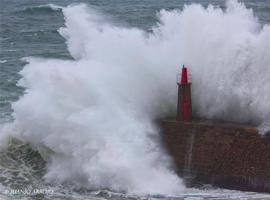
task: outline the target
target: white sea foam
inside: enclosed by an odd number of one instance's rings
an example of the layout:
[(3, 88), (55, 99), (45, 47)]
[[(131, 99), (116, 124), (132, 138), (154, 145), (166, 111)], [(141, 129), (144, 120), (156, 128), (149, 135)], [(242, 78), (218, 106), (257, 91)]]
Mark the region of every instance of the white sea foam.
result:
[(0, 60), (1, 65), (2, 64), (7, 62), (7, 60)]
[(158, 131), (153, 122), (156, 118), (164, 116), (176, 108), (176, 87), (175, 78), (180, 66), (185, 63), (192, 73), (193, 105), (196, 114), (203, 117), (261, 124), (268, 124), (270, 104), (270, 57), (269, 53), (270, 43), (270, 25), (260, 25), (250, 9), (246, 9), (244, 5), (230, 0), (225, 11), (210, 6), (206, 9), (199, 5), (188, 5), (181, 11), (160, 11), (160, 22), (149, 35), (142, 30), (118, 27), (107, 21), (101, 15), (84, 5), (75, 5), (64, 8), (65, 26), (58, 31), (66, 39), (69, 52), (75, 61), (32, 58), (27, 58), (28, 63), (21, 72), (22, 78), (19, 84), (27, 89), (25, 95), (13, 105), (15, 121), (12, 125), (12, 129), (20, 137), (33, 143), (46, 145), (55, 152), (46, 177), (48, 181), (70, 182), (93, 189), (107, 188), (114, 190), (140, 194), (178, 194), (182, 187), (181, 181), (170, 169), (168, 165), (169, 161), (162, 151), (159, 144)]
[(58, 5), (52, 4), (47, 4), (46, 6), (50, 7), (51, 9), (56, 11), (59, 10), (63, 9), (63, 7)]

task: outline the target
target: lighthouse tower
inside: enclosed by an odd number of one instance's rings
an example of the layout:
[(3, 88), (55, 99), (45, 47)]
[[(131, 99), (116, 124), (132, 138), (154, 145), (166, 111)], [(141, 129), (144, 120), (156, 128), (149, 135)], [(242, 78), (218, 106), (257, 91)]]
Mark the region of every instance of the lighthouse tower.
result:
[(188, 71), (187, 69), (183, 64), (181, 78), (177, 83), (178, 87), (178, 93), (177, 112), (177, 120), (187, 122), (191, 121), (192, 117), (192, 110), (191, 91), (191, 84), (188, 79)]

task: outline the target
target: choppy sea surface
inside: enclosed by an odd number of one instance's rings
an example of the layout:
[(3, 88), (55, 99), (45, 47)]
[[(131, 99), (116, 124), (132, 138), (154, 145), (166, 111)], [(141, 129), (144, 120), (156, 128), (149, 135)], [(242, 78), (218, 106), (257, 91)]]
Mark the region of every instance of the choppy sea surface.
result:
[[(70, 79), (66, 76), (62, 77), (56, 75), (54, 84), (60, 83), (59, 90), (53, 91), (44, 87), (46, 77), (53, 76), (51, 73), (65, 72), (65, 68), (43, 73), (34, 69), (34, 65), (46, 68), (45, 61), (30, 60), (34, 58), (67, 61), (75, 60), (87, 55), (87, 62), (91, 59), (99, 61), (101, 53), (92, 53), (91, 45), (84, 47), (82, 42), (78, 40), (83, 37), (87, 38), (87, 32), (98, 23), (102, 24), (108, 21), (116, 27), (125, 27), (119, 35), (128, 45), (133, 35), (136, 39), (148, 34), (145, 38), (151, 38), (151, 33), (157, 33), (153, 27), (157, 27), (162, 18), (169, 28), (161, 33), (174, 32), (173, 27), (178, 25), (173, 23), (173, 17), (169, 14), (163, 14), (163, 19), (158, 12), (162, 11), (172, 13), (176, 10), (180, 11), (194, 4), (200, 4), (205, 8), (211, 3), (215, 8), (226, 9), (226, 1), (220, 0), (102, 0), (46, 0), (0, 0), (0, 7), (0, 120), (1, 126), (13, 122), (18, 117), (27, 118), (31, 108), (26, 100), (12, 107), (12, 103), (17, 101), (29, 91), (24, 88), (36, 88), (31, 84), (35, 81), (39, 83), (39, 77), (33, 80), (33, 76), (40, 76), (40, 82), (35, 91), (48, 94), (41, 97), (49, 99), (49, 94), (55, 94), (51, 96), (61, 98), (61, 92), (72, 94), (73, 88), (65, 90), (64, 82), (59, 83), (63, 79), (74, 83), (82, 77), (82, 84), (84, 79), (83, 73)], [(26, 135), (24, 143), (11, 138), (8, 147), (3, 147), (0, 153), (0, 199), (129, 199), (184, 199), (188, 200), (211, 199), (270, 199), (270, 195), (259, 193), (235, 191), (222, 189), (207, 185), (203, 185), (197, 188), (183, 188), (181, 194), (151, 195), (144, 195), (132, 194), (111, 189), (109, 183), (105, 184), (97, 178), (98, 184), (94, 184), (94, 190), (90, 187), (75, 187), (72, 182), (43, 179), (47, 175), (46, 160), (40, 152), (41, 148), (36, 146), (40, 141), (31, 135)], [(270, 0), (242, 0), (247, 10), (253, 10), (254, 18), (261, 27), (265, 26), (270, 23)], [(102, 15), (102, 20), (94, 19), (92, 24), (85, 24), (89, 29), (78, 26), (78, 33), (83, 33), (72, 41), (73, 34), (77, 31), (71, 16), (84, 15), (81, 5), (85, 6), (95, 13), (103, 13), (90, 16)], [(110, 59), (116, 63), (125, 63), (124, 58), (119, 58), (122, 46), (126, 47), (124, 42), (119, 44), (120, 53), (103, 63), (109, 63)], [(97, 29), (102, 29), (102, 31), (115, 36), (112, 40), (118, 37), (116, 28), (101, 27), (97, 24)], [(108, 37), (100, 38), (96, 37), (95, 33), (91, 33), (99, 42), (110, 43)], [(82, 151), (74, 152), (73, 147), (69, 153), (73, 153), (77, 156), (86, 156)], [(26, 133), (26, 127), (31, 123), (27, 122), (18, 125)], [(99, 82), (92, 82), (87, 86), (93, 86), (105, 87)], [(77, 108), (74, 104), (59, 104), (62, 110), (66, 106)], [(19, 79), (25, 76), (27, 84), (18, 84)], [(38, 107), (52, 105), (42, 102), (41, 106), (36, 106), (37, 101), (33, 101), (33, 107)], [(77, 168), (93, 174), (96, 169)], [(138, 46), (134, 45), (131, 49), (131, 53), (142, 46), (139, 41)], [(89, 164), (83, 160), (74, 159), (70, 162), (81, 161), (81, 165)], [(19, 73), (27, 63), (31, 64), (23, 73)], [(66, 65), (67, 74), (75, 73)], [(106, 50), (104, 54), (110, 56), (115, 51), (111, 49), (111, 53)], [(165, 59), (159, 59), (162, 64), (171, 63)], [(73, 26), (61, 32), (60, 27)], [(135, 32), (126, 33), (133, 29), (142, 31), (142, 33)], [(55, 125), (51, 125), (59, 131), (65, 130)], [(148, 43), (163, 41), (154, 38)], [(57, 165), (54, 169), (66, 166), (68, 162), (62, 165)], [(120, 96), (125, 92), (114, 90)], [(60, 114), (53, 119), (55, 120), (66, 114)], [(201, 20), (199, 16), (190, 24)], [(250, 51), (246, 50), (247, 57), (251, 57)], [(93, 41), (93, 47), (98, 47), (97, 42)], [(173, 48), (170, 44), (161, 48)], [(53, 67), (62, 63), (51, 63)], [(37, 113), (41, 110), (33, 109), (33, 113)], [(77, 130), (75, 126), (65, 128)], [(153, 45), (148, 49), (160, 48)], [(34, 130), (45, 128), (41, 126), (33, 129)], [(187, 10), (192, 15), (191, 6)], [(265, 39), (270, 32), (265, 31)], [(151, 59), (148, 64), (156, 64)], [(100, 72), (95, 72), (93, 76), (98, 76)], [(83, 113), (79, 116), (74, 117), (75, 122)], [(61, 147), (52, 149), (62, 151)], [(122, 101), (115, 100), (115, 104), (120, 103)], [(42, 119), (47, 120), (43, 115), (38, 120)], [(51, 149), (52, 144), (46, 140)], [(220, 17), (218, 10), (215, 16)], [(71, 178), (65, 175), (64, 180)], [(38, 122), (34, 120), (30, 122), (34, 124)], [(243, 17), (249, 18), (244, 12)], [(83, 106), (88, 103), (81, 101)], [(101, 48), (107, 47), (102, 43)], [(134, 55), (134, 59), (141, 58)], [(103, 91), (96, 91), (92, 95)], [(184, 16), (179, 22), (185, 20)], [(120, 188), (122, 181), (118, 182)], [(48, 149), (43, 150), (48, 154)], [(136, 64), (141, 65), (140, 60)], [(44, 110), (50, 112), (50, 108)], [(148, 166), (142, 169), (148, 170)], [(15, 113), (13, 108), (18, 109)], [(156, 55), (146, 54), (154, 57)], [(78, 96), (82, 94), (73, 93)], [(35, 139), (29, 141), (30, 137)], [(117, 146), (119, 141), (115, 140)], [(63, 151), (69, 149), (64, 147)], [(102, 166), (98, 160), (100, 168)], [(51, 176), (56, 175), (51, 172)], [(57, 91), (59, 96), (55, 95)]]

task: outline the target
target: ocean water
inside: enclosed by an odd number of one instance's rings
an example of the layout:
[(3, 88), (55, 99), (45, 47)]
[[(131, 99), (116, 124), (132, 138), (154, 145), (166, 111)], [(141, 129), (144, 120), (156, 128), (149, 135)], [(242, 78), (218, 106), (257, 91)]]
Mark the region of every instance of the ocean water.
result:
[(176, 77), (180, 66), (184, 63), (188, 65), (192, 75), (195, 114), (202, 117), (254, 124), (264, 132), (269, 130), (270, 118), (269, 102), (270, 76), (270, 0), (225, 1), (219, 0), (212, 1), (202, 0), (186, 1), (176, 0), (125, 0), (67, 1), (1, 0), (0, 41), (0, 199), (174, 199), (270, 199), (270, 195), (255, 193), (226, 190), (207, 185), (187, 189), (181, 178), (177, 177), (173, 171), (170, 157), (164, 153), (159, 141), (158, 129), (154, 123), (154, 119), (174, 114), (176, 94)]

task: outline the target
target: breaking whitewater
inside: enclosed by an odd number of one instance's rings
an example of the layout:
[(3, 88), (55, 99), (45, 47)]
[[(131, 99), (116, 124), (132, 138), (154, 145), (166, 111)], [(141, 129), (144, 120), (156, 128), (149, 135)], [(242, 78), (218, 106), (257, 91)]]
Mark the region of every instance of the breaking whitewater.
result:
[(62, 10), (66, 26), (59, 28), (59, 32), (66, 40), (68, 50), (73, 60), (50, 59), (29, 57), (24, 59), (27, 63), (19, 74), (23, 77), (17, 84), (25, 88), (25, 93), (17, 102), (12, 103), (14, 121), (7, 124), (1, 124), (0, 183), (0, 199), (12, 198), (30, 199), (43, 197), (49, 199), (124, 199), (164, 198), (173, 197), (177, 199), (213, 199), (217, 198), (232, 199), (265, 199), (270, 197), (264, 194), (248, 193), (218, 189), (205, 185), (198, 188), (186, 188), (181, 180), (172, 169), (171, 161), (160, 145), (158, 128), (154, 122), (157, 118), (174, 115), (176, 94), (176, 76), (180, 66), (184, 63), (188, 66), (192, 75), (194, 109), (196, 115), (205, 118), (227, 120), (242, 123), (251, 123), (259, 126), (262, 133), (270, 128), (270, 26), (260, 24), (252, 11), (236, 1), (228, 1), (226, 9), (210, 6), (205, 8), (197, 4), (186, 6), (181, 10), (163, 11), (159, 13), (159, 23), (148, 32), (135, 28), (120, 27), (109, 20), (107, 16), (84, 4), (71, 5), (63, 8), (51, 4), (45, 9)]

